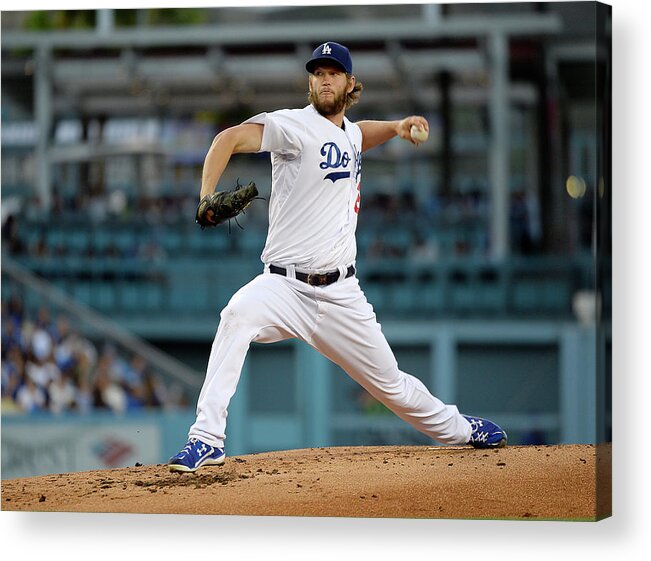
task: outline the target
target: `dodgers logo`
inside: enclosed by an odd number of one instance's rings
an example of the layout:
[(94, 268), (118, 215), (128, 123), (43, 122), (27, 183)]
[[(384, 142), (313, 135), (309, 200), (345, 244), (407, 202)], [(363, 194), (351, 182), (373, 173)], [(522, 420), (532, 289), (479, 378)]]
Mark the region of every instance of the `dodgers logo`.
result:
[(330, 46), (326, 43), (323, 47), (322, 52), (323, 55), (327, 55), (331, 54), (332, 51)]
[[(348, 166), (350, 162), (350, 157), (347, 151), (342, 152), (340, 148), (333, 142), (327, 142), (322, 147), (320, 151), (321, 155), (325, 158), (319, 165), (321, 170), (344, 168)], [(330, 179), (333, 183), (340, 179), (349, 178), (351, 173), (350, 171), (341, 171), (337, 172), (332, 172), (327, 174), (323, 179)]]

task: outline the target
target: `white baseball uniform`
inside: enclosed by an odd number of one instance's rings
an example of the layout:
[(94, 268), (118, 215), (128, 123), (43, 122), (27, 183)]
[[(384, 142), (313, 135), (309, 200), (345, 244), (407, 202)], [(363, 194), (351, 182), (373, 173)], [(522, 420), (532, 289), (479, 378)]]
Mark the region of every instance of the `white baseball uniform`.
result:
[[(304, 341), (337, 364), (374, 397), (418, 430), (434, 439), (446, 444), (466, 444), (471, 436), (471, 427), (454, 406), (445, 404), (431, 394), (420, 380), (401, 371), (356, 277), (346, 275), (356, 256), (355, 232), (360, 201), (362, 131), (344, 116), (344, 127), (339, 128), (310, 105), (305, 108), (258, 114), (245, 122), (264, 125), (261, 150), (271, 152), (272, 174), (268, 237), (261, 257), (265, 271), (236, 292), (223, 311), (208, 363), (206, 377), (198, 400), (196, 420), (188, 435), (223, 449), (228, 405), (235, 392), (250, 342), (269, 343), (295, 337)], [(339, 271), (338, 281), (325, 286), (313, 286), (296, 278), (296, 273), (324, 273)], [(286, 275), (271, 272), (271, 266), (284, 268)]]

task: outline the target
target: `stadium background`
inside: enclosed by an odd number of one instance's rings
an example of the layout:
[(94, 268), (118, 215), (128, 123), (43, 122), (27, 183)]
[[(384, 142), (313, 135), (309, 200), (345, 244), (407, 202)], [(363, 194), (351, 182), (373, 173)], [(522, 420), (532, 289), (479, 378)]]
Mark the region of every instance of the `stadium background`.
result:
[[(440, 397), (507, 426), (513, 443), (590, 443), (610, 439), (610, 185), (608, 19), (603, 5), (570, 2), (550, 3), (360, 6), (16, 12), (2, 13), (2, 478), (164, 461), (185, 439), (220, 310), (233, 292), (257, 273), (266, 225), (266, 203), (260, 202), (230, 230), (201, 232), (193, 222), (201, 165), (214, 133), (257, 112), (306, 103), (304, 61), (313, 46), (327, 39), (344, 41), (353, 50), (355, 73), (367, 88), (350, 118), (391, 118), (421, 112), (431, 121), (430, 142), (414, 150), (396, 140), (365, 155), (362, 207), (358, 229), (359, 275), (403, 369), (419, 377)], [(252, 347), (229, 417), (228, 453), (346, 444), (423, 444), (427, 440), (374, 402), (339, 370), (303, 345), (289, 343)], [(266, 155), (234, 157), (223, 182), (253, 179), (268, 193), (270, 167)], [(597, 302), (604, 322), (594, 322)]]

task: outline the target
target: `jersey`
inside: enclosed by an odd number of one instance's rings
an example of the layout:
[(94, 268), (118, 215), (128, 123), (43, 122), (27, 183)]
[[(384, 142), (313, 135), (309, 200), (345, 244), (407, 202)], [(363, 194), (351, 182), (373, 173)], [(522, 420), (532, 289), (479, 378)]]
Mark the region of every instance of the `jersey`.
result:
[(263, 263), (286, 267), (292, 265), (298, 270), (317, 272), (331, 271), (354, 263), (356, 256), (355, 232), (360, 203), (362, 133), (359, 127), (344, 117), (343, 127), (339, 128), (310, 105), (302, 109), (291, 109), (259, 114), (244, 122), (264, 125), (260, 152), (270, 152), (272, 167), (272, 185), (269, 206), (269, 224), (267, 238), (261, 257)]

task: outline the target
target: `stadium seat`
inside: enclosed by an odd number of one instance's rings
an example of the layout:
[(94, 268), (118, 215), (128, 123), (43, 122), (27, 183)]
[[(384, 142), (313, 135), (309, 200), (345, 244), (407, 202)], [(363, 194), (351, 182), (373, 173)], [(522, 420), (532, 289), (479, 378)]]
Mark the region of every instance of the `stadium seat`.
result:
[(93, 306), (93, 290), (92, 285), (90, 281), (86, 281), (78, 280), (71, 285), (71, 294), (75, 299), (84, 304), (89, 306)]
[(116, 302), (115, 285), (111, 282), (103, 281), (99, 281), (92, 284), (92, 303), (94, 307), (105, 312), (109, 312), (115, 309)]

